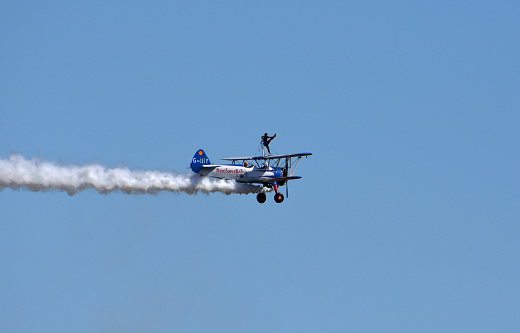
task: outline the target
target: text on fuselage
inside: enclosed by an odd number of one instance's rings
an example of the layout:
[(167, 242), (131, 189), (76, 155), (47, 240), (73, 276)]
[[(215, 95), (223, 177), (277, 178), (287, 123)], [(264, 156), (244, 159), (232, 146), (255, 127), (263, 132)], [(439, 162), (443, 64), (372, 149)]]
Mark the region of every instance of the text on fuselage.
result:
[(216, 168), (216, 173), (227, 174), (245, 174), (246, 172), (245, 170), (236, 168), (237, 169), (233, 168), (231, 169), (225, 168)]

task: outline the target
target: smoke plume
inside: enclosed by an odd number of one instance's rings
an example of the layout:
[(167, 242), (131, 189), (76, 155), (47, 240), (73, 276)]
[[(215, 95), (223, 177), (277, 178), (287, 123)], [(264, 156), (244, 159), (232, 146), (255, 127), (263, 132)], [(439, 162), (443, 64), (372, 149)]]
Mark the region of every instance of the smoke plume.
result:
[(54, 163), (41, 161), (37, 159), (27, 160), (20, 154), (13, 154), (7, 159), (0, 159), (0, 191), (6, 188), (15, 190), (46, 191), (54, 190), (67, 192), (70, 196), (84, 190), (93, 189), (103, 194), (118, 191), (128, 194), (155, 194), (161, 191), (182, 192), (189, 194), (220, 192), (226, 194), (237, 193), (241, 194), (258, 193), (264, 191), (262, 187), (225, 180), (216, 180), (194, 174), (182, 174), (167, 172), (130, 170), (126, 168), (108, 168), (96, 164), (81, 166), (62, 166)]

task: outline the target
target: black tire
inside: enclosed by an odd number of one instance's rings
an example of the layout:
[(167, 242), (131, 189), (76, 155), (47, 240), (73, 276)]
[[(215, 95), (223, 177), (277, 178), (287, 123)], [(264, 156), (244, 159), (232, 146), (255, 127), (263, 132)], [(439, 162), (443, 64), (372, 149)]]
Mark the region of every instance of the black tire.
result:
[(275, 193), (274, 199), (276, 203), (280, 203), (283, 202), (284, 198), (283, 194), (279, 193), (277, 193), (276, 195)]
[(257, 194), (257, 201), (260, 203), (264, 203), (266, 200), (266, 194), (264, 193), (261, 193)]

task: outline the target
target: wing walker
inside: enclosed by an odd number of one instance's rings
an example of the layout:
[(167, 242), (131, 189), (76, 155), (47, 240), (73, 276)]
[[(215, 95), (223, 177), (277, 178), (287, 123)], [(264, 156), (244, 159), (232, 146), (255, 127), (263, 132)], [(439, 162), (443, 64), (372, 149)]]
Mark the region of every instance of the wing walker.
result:
[[(302, 157), (309, 157), (311, 153), (303, 153), (276, 155), (271, 155), (269, 147), (269, 144), (276, 136), (269, 137), (266, 132), (262, 137), (261, 146), (261, 156), (234, 157), (224, 158), (221, 160), (230, 161), (232, 164), (212, 164), (203, 149), (197, 150), (190, 165), (192, 171), (202, 176), (217, 178), (222, 179), (234, 180), (241, 183), (260, 184), (270, 189), (274, 189), (275, 193), (274, 198), (275, 202), (280, 203), (284, 200), (284, 195), (279, 192), (279, 186), (286, 186), (286, 195), (288, 198), (288, 182), (291, 180), (300, 179), (300, 176), (294, 176), (294, 172), (299, 162)], [(257, 195), (257, 201), (263, 204), (266, 200), (266, 194), (263, 192)]]

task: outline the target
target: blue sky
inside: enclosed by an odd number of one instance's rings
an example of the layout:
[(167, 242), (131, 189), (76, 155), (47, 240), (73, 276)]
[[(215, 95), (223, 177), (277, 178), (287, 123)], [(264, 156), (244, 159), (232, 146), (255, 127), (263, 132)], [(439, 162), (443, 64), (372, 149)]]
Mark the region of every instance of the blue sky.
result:
[(279, 205), (269, 195), (266, 204), (257, 204), (254, 195), (188, 194), (131, 195), (88, 191), (72, 196), (59, 192), (35, 193), (6, 189), (0, 193), (0, 330), (6, 332), (268, 332), (390, 332), (489, 331), (516, 332), (520, 329), (519, 204), (520, 45), (519, 4), (514, 1), (484, 2), (309, 2), (121, 2), (9, 2), (0, 4), (0, 158), (6, 158), (13, 152), (67, 165), (92, 163), (136, 169), (185, 172), (196, 149), (204, 148), (212, 162), (222, 157), (254, 154), (263, 132), (279, 134), (270, 146), (280, 153), (313, 152), (296, 170), (304, 179), (291, 183), (290, 197)]

